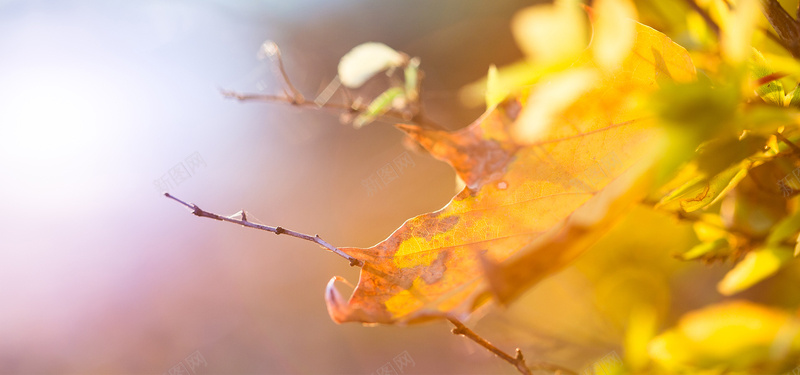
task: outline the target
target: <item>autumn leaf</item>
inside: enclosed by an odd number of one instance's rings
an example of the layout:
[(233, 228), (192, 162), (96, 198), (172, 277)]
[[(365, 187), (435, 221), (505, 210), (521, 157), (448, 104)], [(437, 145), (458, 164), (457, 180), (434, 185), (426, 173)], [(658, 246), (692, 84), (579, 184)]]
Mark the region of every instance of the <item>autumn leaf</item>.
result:
[(729, 272), (725, 276), (718, 285), (718, 290), (725, 295), (731, 295), (748, 288), (758, 282), (776, 273), (780, 268), (793, 259), (793, 249), (785, 246), (775, 246), (755, 250), (750, 252)]
[[(412, 125), (398, 126), (436, 157), (450, 164), (467, 186), (442, 209), (409, 219), (385, 240), (370, 248), (340, 248), (344, 252), (365, 262), (358, 284), (349, 300), (340, 295), (332, 278), (325, 293), (329, 312), (335, 322), (408, 323), (449, 314), (464, 316), (493, 297), (502, 304), (510, 301), (539, 280), (567, 265), (614, 223), (615, 218), (636, 201), (643, 198), (653, 179), (651, 170), (664, 146), (664, 137), (645, 108), (636, 104), (665, 81), (689, 82), (695, 78), (695, 71), (687, 52), (664, 35), (636, 22), (632, 46), (618, 65), (611, 68), (595, 63), (591, 49), (587, 49), (565, 74), (591, 81), (581, 82), (573, 79), (542, 81), (532, 89), (509, 97), (464, 129), (452, 132), (427, 129)], [(560, 99), (558, 111), (542, 111), (539, 103), (532, 101), (557, 92)], [(558, 83), (581, 86), (570, 98)]]

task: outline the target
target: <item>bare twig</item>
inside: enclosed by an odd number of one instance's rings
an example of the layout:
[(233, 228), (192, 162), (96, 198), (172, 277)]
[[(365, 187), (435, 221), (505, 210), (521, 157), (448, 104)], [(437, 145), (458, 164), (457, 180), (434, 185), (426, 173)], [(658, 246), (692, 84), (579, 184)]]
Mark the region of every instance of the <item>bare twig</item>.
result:
[[(190, 209), (195, 216), (233, 223), (252, 228), (271, 232), (277, 235), (283, 234), (313, 242), (326, 249), (348, 260), (351, 266), (365, 267), (364, 261), (355, 258), (343, 252), (339, 249), (323, 240), (317, 235), (312, 236), (283, 228), (279, 226), (273, 227), (259, 224), (248, 221), (246, 212), (241, 210), (241, 219), (220, 215), (203, 210), (195, 204), (186, 202), (166, 192), (163, 195)], [(526, 365), (525, 360), (519, 348), (516, 352), (516, 356), (512, 356), (501, 350), (464, 325), (460, 320), (450, 316), (443, 316), (456, 327), (451, 331), (457, 335), (461, 335), (474, 341), (499, 357), (515, 366), (519, 372), (525, 375), (531, 375), (531, 369), (550, 371), (557, 375), (577, 375), (575, 372), (557, 365), (543, 362), (536, 362), (530, 365)]]
[(532, 374), (531, 369), (550, 371), (555, 374), (570, 375), (577, 375), (575, 372), (566, 368), (553, 364), (541, 362), (537, 362), (527, 365), (519, 347), (514, 357), (498, 348), (467, 327), (461, 321), (448, 315), (447, 319), (456, 327), (452, 329), (452, 334), (460, 335), (470, 339), (496, 355), (500, 358), (513, 365), (521, 374), (528, 375)]
[(285, 70), (280, 50), (276, 43), (270, 40), (264, 43), (260, 52), (264, 55), (269, 58), (272, 63), (276, 66), (286, 86), (291, 92), (291, 102), (295, 104), (305, 103), (303, 95), (297, 90), (291, 82)]
[(294, 237), (313, 242), (326, 249), (348, 260), (351, 266), (364, 267), (364, 262), (349, 255), (323, 240), (317, 235), (312, 236), (283, 228), (279, 226), (272, 227), (254, 223), (247, 220), (246, 213), (242, 210), (242, 219), (240, 220), (216, 214), (200, 209), (197, 205), (188, 203), (167, 193), (164, 193), (165, 196), (181, 204), (190, 209), (195, 216), (208, 218), (233, 223), (252, 228), (271, 232), (277, 235), (284, 234)]
[(284, 95), (260, 94), (244, 94), (233, 91), (221, 90), (222, 95), (227, 98), (231, 98), (240, 101), (254, 101), (277, 102), (281, 102), (300, 107), (320, 108), (324, 108), (343, 111), (350, 111), (357, 112), (362, 110), (362, 108), (354, 108), (345, 104), (329, 103), (325, 103), (319, 106), (317, 103), (305, 101), (299, 102), (288, 96)]
[[(195, 216), (233, 223), (252, 228), (271, 232), (277, 235), (283, 234), (313, 242), (330, 251), (348, 260), (351, 266), (364, 267), (364, 262), (349, 255), (323, 240), (317, 235), (312, 236), (283, 228), (279, 226), (272, 227), (251, 222), (247, 220), (247, 215), (245, 211), (241, 211), (241, 219), (220, 215), (203, 210), (195, 204), (186, 202), (166, 192), (163, 195), (190, 209)], [(464, 336), (474, 341), (499, 357), (515, 366), (522, 374), (531, 375), (530, 369), (551, 371), (557, 374), (576, 375), (575, 372), (557, 365), (541, 362), (537, 362), (528, 367), (520, 350), (516, 349), (516, 356), (513, 357), (493, 345), (468, 328), (456, 318), (449, 316), (445, 317), (456, 327), (451, 331), (455, 334)]]
[[(321, 104), (311, 101), (303, 101), (299, 102), (290, 97), (283, 95), (259, 94), (246, 94), (225, 90), (221, 90), (221, 94), (225, 97), (244, 102), (249, 101), (280, 102), (300, 107), (306, 107), (316, 109), (327, 109), (352, 113), (361, 113), (367, 110), (365, 105), (354, 102), (350, 105), (346, 104), (328, 102)], [(409, 120), (407, 116), (401, 111), (391, 109), (376, 118), (388, 122), (398, 124), (403, 123), (414, 123), (420, 125), (425, 125), (434, 129), (442, 129), (442, 126), (423, 116), (421, 110)]]

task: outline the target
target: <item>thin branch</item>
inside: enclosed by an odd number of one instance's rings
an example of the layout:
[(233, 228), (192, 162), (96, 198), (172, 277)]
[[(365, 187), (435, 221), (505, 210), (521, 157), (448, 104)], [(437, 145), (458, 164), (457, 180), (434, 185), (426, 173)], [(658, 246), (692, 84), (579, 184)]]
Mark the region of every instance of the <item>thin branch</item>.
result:
[[(363, 113), (367, 111), (367, 106), (355, 103), (352, 99), (348, 90), (343, 91), (348, 103), (342, 104), (328, 103), (327, 100), (335, 93), (339, 83), (338, 78), (331, 82), (324, 91), (325, 100), (306, 101), (303, 95), (295, 88), (286, 72), (281, 53), (276, 43), (268, 40), (262, 44), (259, 55), (268, 58), (272, 62), (275, 73), (281, 77), (285, 84), (284, 95), (256, 94), (243, 94), (232, 91), (222, 90), (223, 97), (234, 98), (240, 101), (253, 101), (284, 102), (295, 106), (332, 109), (353, 113)], [(431, 120), (424, 115), (421, 101), (418, 99), (409, 103), (409, 107), (402, 110), (390, 109), (375, 119), (397, 124), (410, 122), (436, 129), (444, 129), (441, 125)], [(420, 70), (417, 85), (421, 83), (423, 74)]]
[(261, 52), (268, 57), (273, 64), (277, 67), (279, 72), (282, 77), (285, 84), (291, 92), (291, 102), (294, 104), (300, 104), (305, 102), (303, 95), (297, 90), (291, 82), (285, 69), (280, 50), (276, 43), (270, 40), (265, 42), (262, 46)]
[(284, 95), (260, 94), (244, 94), (233, 91), (221, 90), (222, 95), (227, 98), (235, 99), (239, 101), (254, 101), (277, 102), (281, 102), (300, 107), (323, 108), (344, 111), (360, 112), (362, 108), (354, 107), (343, 104), (331, 103), (325, 103), (321, 106), (314, 102), (304, 101), (299, 102), (288, 96)]
[(718, 24), (713, 20), (706, 10), (702, 8), (697, 4), (695, 0), (684, 0), (689, 6), (693, 10), (702, 17), (705, 22), (708, 26), (715, 34), (718, 38), (720, 35), (720, 28)]
[[(227, 98), (235, 99), (242, 102), (249, 101), (280, 102), (300, 107), (306, 107), (316, 109), (321, 109), (321, 108), (352, 113), (361, 113), (367, 110), (366, 106), (355, 103), (351, 105), (327, 102), (321, 105), (312, 101), (303, 101), (299, 102), (290, 97), (283, 95), (259, 94), (246, 94), (225, 90), (221, 90), (221, 94)], [(410, 122), (403, 112), (393, 109), (390, 110), (376, 118), (379, 120), (397, 124), (402, 123), (414, 123), (420, 125), (425, 125), (435, 129), (443, 129), (442, 126), (425, 117), (422, 116), (421, 112), (414, 115)]]
[(294, 237), (313, 242), (326, 249), (348, 260), (351, 266), (364, 267), (364, 262), (349, 255), (323, 240), (317, 235), (312, 236), (283, 228), (279, 226), (272, 227), (254, 223), (247, 220), (246, 214), (243, 210), (241, 220), (216, 214), (200, 209), (197, 205), (188, 203), (167, 193), (164, 193), (165, 196), (177, 202), (190, 209), (195, 216), (208, 218), (237, 224), (251, 228), (262, 230), (274, 233), (277, 235), (284, 234)]
[[(208, 218), (216, 220), (238, 224), (247, 227), (271, 232), (277, 235), (284, 234), (312, 242), (348, 260), (351, 266), (365, 267), (365, 263), (343, 252), (339, 249), (323, 240), (317, 235), (312, 236), (286, 229), (279, 226), (273, 227), (259, 224), (248, 221), (246, 212), (241, 210), (241, 219), (220, 215), (203, 210), (195, 204), (186, 202), (166, 192), (163, 195), (190, 209), (195, 216)], [(550, 371), (557, 375), (577, 375), (575, 372), (557, 365), (543, 362), (536, 362), (528, 367), (520, 349), (516, 349), (516, 355), (512, 357), (481, 337), (457, 319), (450, 316), (443, 316), (455, 326), (452, 333), (466, 337), (479, 344), (499, 357), (515, 366), (522, 375), (531, 375), (531, 369)]]
[(459, 320), (447, 315), (447, 320), (451, 322), (455, 327), (450, 331), (454, 334), (463, 336), (475, 342), (496, 355), (500, 358), (513, 365), (522, 375), (532, 375), (531, 369), (550, 371), (555, 374), (570, 375), (578, 375), (573, 371), (557, 365), (543, 362), (537, 362), (527, 365), (520, 349), (516, 348), (516, 355), (512, 356), (498, 348), (467, 327)]
[(775, 134), (777, 138), (777, 139), (786, 144), (792, 149), (794, 153), (799, 154), (800, 154), (800, 146), (799, 146), (790, 140), (786, 138), (783, 134), (776, 132)]
[(792, 53), (792, 49), (785, 41), (780, 38), (773, 32), (772, 31), (765, 27), (758, 27), (758, 29), (764, 33), (768, 38), (776, 43), (786, 50), (787, 52)]

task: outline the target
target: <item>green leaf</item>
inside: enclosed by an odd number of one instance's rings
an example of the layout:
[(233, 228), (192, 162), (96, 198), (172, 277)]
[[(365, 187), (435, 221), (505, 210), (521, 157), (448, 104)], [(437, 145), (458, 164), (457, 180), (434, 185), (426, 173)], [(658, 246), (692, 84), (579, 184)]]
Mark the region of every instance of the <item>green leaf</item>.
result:
[(412, 102), (415, 102), (419, 100), (419, 71), (420, 59), (416, 57), (411, 59), (410, 59), (408, 64), (404, 70), (405, 90), (405, 95), (408, 100)]
[(503, 101), (509, 92), (505, 90), (500, 86), (499, 82), (498, 71), (495, 65), (491, 65), (488, 71), (486, 82), (486, 104), (487, 108), (491, 108)]
[(404, 90), (399, 87), (392, 87), (381, 94), (370, 103), (366, 111), (358, 116), (354, 121), (354, 127), (359, 128), (373, 121), (377, 117), (392, 109), (394, 101), (399, 98), (404, 98)]
[(718, 291), (724, 295), (728, 296), (742, 291), (774, 274), (789, 261), (793, 259), (793, 252), (791, 248), (783, 246), (768, 246), (761, 249), (749, 252), (742, 261), (736, 264), (736, 266), (726, 274), (722, 281), (717, 286)]
[(792, 214), (783, 219), (774, 226), (767, 239), (767, 245), (777, 245), (796, 234), (800, 231), (800, 209)]
[(704, 208), (715, 203), (718, 199), (722, 197), (729, 191), (735, 187), (747, 174), (747, 170), (743, 168), (732, 168), (732, 169), (722, 173), (712, 178), (707, 184), (708, 190), (703, 198), (699, 199), (692, 199), (681, 203), (681, 207), (687, 212), (692, 212), (699, 209)]
[(683, 315), (677, 325), (653, 339), (648, 346), (650, 357), (666, 371), (648, 371), (645, 373), (741, 375), (749, 374), (780, 374), (797, 367), (797, 359), (800, 352), (800, 320), (783, 310), (744, 301), (727, 301), (719, 304), (707, 306)]
[(734, 187), (747, 175), (747, 169), (741, 166), (737, 166), (722, 172), (710, 179), (699, 177), (689, 181), (666, 196), (658, 203), (657, 207), (660, 208), (667, 206), (676, 201), (678, 201), (682, 209), (686, 212), (692, 212), (710, 205), (714, 203)]
[[(783, 86), (779, 80), (775, 79), (756, 88), (756, 92), (762, 99), (768, 103), (780, 106), (784, 106), (785, 95)], [(750, 73), (753, 79), (757, 80), (775, 73), (774, 69), (771, 69), (763, 55), (758, 51), (754, 49), (750, 64)]]
[(791, 95), (790, 107), (791, 106), (800, 108), (800, 84), (798, 84), (795, 88)]
[(795, 245), (794, 252), (793, 256), (795, 257), (799, 257), (797, 256), (800, 255), (800, 236), (798, 236), (797, 240), (797, 244)]
[(749, 135), (740, 139), (733, 137), (713, 140), (702, 145), (698, 151), (699, 155), (698, 159), (698, 170), (706, 176), (714, 176), (753, 155), (763, 151), (768, 141), (766, 137), (755, 135)]
[(684, 84), (671, 84), (665, 83), (649, 102), (653, 107), (662, 123), (672, 130), (678, 133), (677, 136), (684, 138), (688, 141), (706, 140), (714, 137), (720, 130), (724, 130), (735, 118), (736, 110), (740, 100), (740, 88), (730, 85), (713, 87), (706, 82), (701, 81)]
[(724, 225), (722, 218), (716, 214), (704, 214), (700, 216), (700, 220), (695, 222), (693, 225), (693, 229), (698, 239), (703, 242), (710, 242), (722, 238), (726, 238), (729, 234)]
[[(797, 121), (798, 115), (797, 108), (768, 106), (769, 105), (755, 105), (747, 108), (737, 119), (737, 130), (740, 132), (746, 130), (753, 134), (758, 134), (765, 138), (773, 135), (780, 128)], [(800, 100), (799, 96), (796, 100)]]
[(720, 238), (716, 240), (708, 242), (704, 242), (679, 255), (679, 258), (683, 260), (693, 260), (703, 258), (711, 258), (724, 252), (729, 249), (729, 244), (727, 238)]
[(483, 78), (467, 85), (460, 90), (459, 95), (460, 99), (466, 106), (475, 107), (485, 104), (486, 100), (487, 90), (496, 93), (517, 93), (523, 88), (528, 87), (537, 82), (545, 75), (549, 73), (553, 73), (554, 69), (535, 65), (528, 61), (524, 60), (498, 69), (497, 74), (493, 79), (492, 88), (489, 90), (489, 77)]

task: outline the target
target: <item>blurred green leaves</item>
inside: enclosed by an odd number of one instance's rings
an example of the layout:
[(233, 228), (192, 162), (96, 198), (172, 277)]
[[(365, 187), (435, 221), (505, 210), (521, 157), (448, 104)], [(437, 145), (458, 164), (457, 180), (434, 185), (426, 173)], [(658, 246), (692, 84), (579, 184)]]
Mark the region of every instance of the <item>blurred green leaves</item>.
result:
[(665, 373), (680, 373), (687, 374), (710, 370), (720, 374), (751, 374), (758, 373), (775, 374), (779, 372), (791, 370), (796, 364), (797, 359), (800, 354), (800, 320), (784, 311), (744, 301), (732, 301), (707, 307), (685, 314), (676, 326), (653, 339), (649, 344), (648, 350), (651, 357)]

